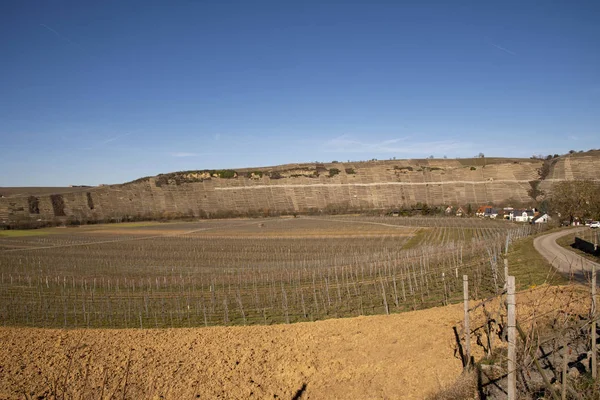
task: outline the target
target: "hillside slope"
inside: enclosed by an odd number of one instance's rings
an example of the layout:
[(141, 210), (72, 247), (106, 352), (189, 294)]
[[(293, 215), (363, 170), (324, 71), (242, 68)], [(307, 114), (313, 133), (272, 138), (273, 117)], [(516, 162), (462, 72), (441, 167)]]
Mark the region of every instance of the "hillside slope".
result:
[[(451, 204), (455, 205), (518, 202), (531, 202), (528, 191), (531, 187), (530, 182), (540, 179), (540, 170), (544, 162), (537, 159), (487, 159), (456, 159), (398, 160), (316, 164), (291, 164), (273, 167), (218, 171), (191, 171), (167, 174), (144, 178), (125, 184), (63, 191), (54, 194), (10, 195), (0, 199), (0, 222), (33, 219), (74, 218), (80, 220), (104, 220), (128, 217), (148, 218), (182, 216), (201, 217), (303, 212), (320, 210), (337, 211), (392, 208), (412, 205), (419, 202), (435, 205)], [(550, 191), (553, 183), (562, 180), (585, 179), (600, 180), (600, 156), (591, 152), (560, 157), (548, 162), (549, 172), (541, 182), (540, 189)]]

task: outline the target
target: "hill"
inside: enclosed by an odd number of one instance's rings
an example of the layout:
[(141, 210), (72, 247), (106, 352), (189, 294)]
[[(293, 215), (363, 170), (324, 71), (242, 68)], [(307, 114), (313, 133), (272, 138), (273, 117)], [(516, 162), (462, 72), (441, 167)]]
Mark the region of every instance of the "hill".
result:
[(352, 162), (308, 163), (230, 170), (205, 170), (176, 172), (143, 178), (123, 184), (89, 188), (76, 187), (72, 188), (21, 190), (10, 189), (0, 200), (0, 222), (10, 223), (43, 220), (101, 221), (191, 217), (221, 217), (326, 212), (331, 213), (363, 210), (380, 210), (405, 207), (420, 203), (431, 205), (519, 204), (534, 202), (528, 193), (534, 181), (541, 190), (550, 192), (553, 182), (578, 179), (600, 179), (600, 154), (593, 152), (577, 153), (549, 159), (480, 158), (466, 159), (420, 159)]

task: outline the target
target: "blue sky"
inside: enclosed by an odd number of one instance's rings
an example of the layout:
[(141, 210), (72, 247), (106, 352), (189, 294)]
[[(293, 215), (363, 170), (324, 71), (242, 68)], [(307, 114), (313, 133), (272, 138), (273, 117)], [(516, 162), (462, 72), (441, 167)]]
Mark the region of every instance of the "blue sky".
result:
[(525, 156), (600, 148), (600, 3), (596, 1), (441, 2), (208, 1), (6, 1), (0, 3), (0, 186), (57, 186), (75, 184), (118, 183), (157, 173), (191, 169), (253, 167), (295, 162), (435, 157), (468, 157), (482, 152), (489, 156)]

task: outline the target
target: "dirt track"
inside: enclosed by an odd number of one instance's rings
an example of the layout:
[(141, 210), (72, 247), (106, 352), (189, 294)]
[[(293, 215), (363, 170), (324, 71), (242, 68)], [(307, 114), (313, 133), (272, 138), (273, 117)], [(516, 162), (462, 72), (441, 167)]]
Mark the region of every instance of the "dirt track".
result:
[(559, 271), (566, 274), (572, 274), (575, 279), (581, 282), (586, 282), (586, 274), (590, 272), (594, 263), (599, 271), (600, 265), (560, 246), (556, 242), (557, 239), (572, 233), (584, 230), (590, 228), (585, 227), (560, 231), (538, 237), (534, 241), (534, 247), (553, 266)]

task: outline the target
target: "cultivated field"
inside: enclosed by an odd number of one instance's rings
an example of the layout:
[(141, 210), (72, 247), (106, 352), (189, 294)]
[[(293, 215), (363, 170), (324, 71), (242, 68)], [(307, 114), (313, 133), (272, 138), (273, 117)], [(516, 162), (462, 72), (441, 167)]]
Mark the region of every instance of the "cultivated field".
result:
[[(268, 398), (339, 399), (423, 399), (445, 387), (450, 387), (463, 370), (454, 330), (460, 331), (463, 323), (463, 304), (457, 304), (394, 315), (349, 318), (288, 325), (167, 329), (41, 329), (0, 326), (0, 399), (43, 398), (72, 399), (189, 399), (193, 398), (228, 399)], [(578, 305), (589, 306), (589, 295), (579, 287), (542, 287), (519, 293), (517, 303), (519, 319), (528, 332), (533, 325), (541, 327), (544, 320), (566, 312), (579, 313)], [(498, 302), (490, 303), (486, 310), (472, 301), (472, 327), (481, 339), (472, 338), (473, 354), (477, 360), (484, 356), (486, 344), (486, 312), (496, 313)], [(476, 380), (463, 379), (444, 399), (475, 398)], [(502, 350), (506, 348), (495, 335), (495, 352), (500, 372), (506, 365)], [(505, 382), (494, 382), (488, 386), (506, 387)], [(472, 397), (457, 397), (468, 392)], [(506, 398), (505, 392), (496, 398)]]
[(345, 217), (317, 217), (221, 220), (160, 224), (145, 223), (45, 229), (24, 235), (9, 231), (0, 237), (0, 324), (9, 326), (150, 328), (287, 323), (363, 315), (382, 314), (439, 306), (462, 299), (462, 274), (469, 274), (474, 298), (494, 293), (504, 284), (500, 256), (507, 241), (530, 234), (532, 226), (499, 221), (453, 218)]

